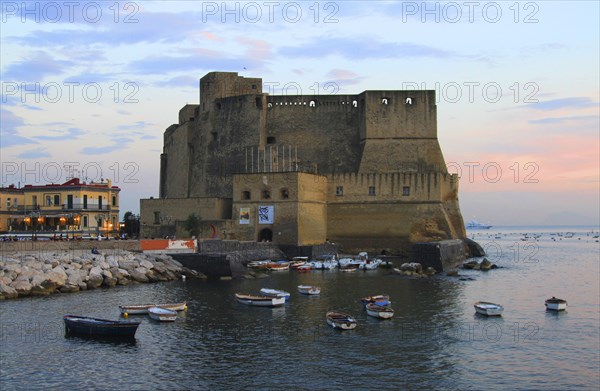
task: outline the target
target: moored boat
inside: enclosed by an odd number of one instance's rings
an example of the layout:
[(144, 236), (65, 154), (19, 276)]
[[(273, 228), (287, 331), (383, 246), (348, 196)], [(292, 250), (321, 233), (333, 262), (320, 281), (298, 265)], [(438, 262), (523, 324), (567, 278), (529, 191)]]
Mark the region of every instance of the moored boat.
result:
[(312, 270), (312, 265), (307, 263), (305, 264), (300, 266), (295, 269), (299, 272), (308, 272)]
[(317, 286), (301, 285), (300, 284), (297, 288), (299, 293), (309, 295), (319, 295), (321, 291), (321, 288)]
[(384, 319), (389, 319), (393, 317), (394, 313), (393, 309), (387, 305), (381, 305), (377, 302), (372, 303), (368, 303), (365, 307), (368, 315), (379, 318)]
[(166, 321), (171, 322), (176, 320), (177, 316), (177, 311), (167, 309), (159, 307), (152, 307), (148, 309), (148, 314), (150, 318), (159, 321)]
[(553, 297), (545, 301), (545, 305), (547, 310), (556, 311), (561, 311), (566, 310), (566, 308), (568, 304), (566, 300)]
[(278, 290), (269, 288), (260, 288), (260, 293), (265, 296), (272, 297), (283, 297), (287, 303), (288, 300), (289, 302), (290, 294), (291, 293), (282, 290)]
[(257, 296), (253, 295), (243, 294), (236, 293), (235, 296), (237, 301), (242, 304), (250, 305), (255, 306), (270, 307), (274, 307), (281, 306), (285, 304), (285, 297), (279, 297)]
[(178, 311), (182, 311), (187, 309), (187, 302), (181, 302), (179, 303), (151, 304), (131, 305), (123, 305), (119, 306), (121, 314), (126, 315), (126, 314), (130, 315), (147, 314), (150, 307), (157, 307), (164, 308), (169, 310)]
[(285, 271), (289, 270), (289, 262), (273, 262), (275, 263), (271, 263), (267, 264), (266, 269), (270, 271)]
[(473, 305), (477, 313), (482, 315), (491, 316), (501, 316), (504, 309), (504, 307), (498, 304), (487, 302), (478, 301)]
[(329, 311), (326, 315), (326, 320), (328, 324), (335, 329), (344, 330), (349, 330), (353, 329), (357, 326), (357, 322), (351, 315), (344, 313), (336, 311)]
[(364, 304), (373, 303), (380, 303), (380, 305), (382, 305), (391, 304), (389, 295), (385, 295), (381, 294), (380, 295), (376, 295), (368, 296), (361, 298), (361, 302)]
[(140, 320), (133, 321), (119, 320), (111, 320), (71, 315), (65, 315), (63, 318), (65, 325), (65, 333), (93, 337), (129, 338), (134, 338), (137, 329), (141, 322)]

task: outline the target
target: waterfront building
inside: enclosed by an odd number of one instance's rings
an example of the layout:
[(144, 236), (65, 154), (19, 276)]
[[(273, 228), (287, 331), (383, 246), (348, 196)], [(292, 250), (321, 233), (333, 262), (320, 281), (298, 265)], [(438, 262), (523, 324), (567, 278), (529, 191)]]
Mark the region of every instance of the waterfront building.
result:
[(94, 235), (100, 234), (105, 235), (114, 231), (118, 230), (119, 210), (119, 196), (120, 188), (112, 185), (111, 180), (86, 183), (77, 178), (73, 178), (62, 184), (30, 185), (19, 187), (12, 185), (0, 189), (0, 232), (49, 232), (78, 234), (87, 233)]
[(189, 236), (182, 224), (192, 212), (201, 218), (200, 236), (247, 241), (271, 241), (281, 245), (315, 245), (329, 241), (341, 244), (347, 250), (406, 252), (413, 243), (465, 238), (465, 229), (458, 202), (458, 175), (448, 173), (437, 136), (437, 111), (435, 91), (395, 90), (366, 91), (355, 95), (272, 95), (262, 92), (262, 79), (241, 77), (232, 72), (212, 72), (201, 78), (199, 104), (187, 104), (179, 111), (179, 122), (166, 128), (161, 158), (159, 196), (140, 201), (141, 237)]

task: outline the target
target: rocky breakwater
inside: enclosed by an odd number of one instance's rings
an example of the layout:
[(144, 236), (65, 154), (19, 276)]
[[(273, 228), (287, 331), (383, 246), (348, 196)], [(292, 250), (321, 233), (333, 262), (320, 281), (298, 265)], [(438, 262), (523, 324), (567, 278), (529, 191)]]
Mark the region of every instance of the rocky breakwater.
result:
[(413, 262), (411, 263), (405, 263), (400, 266), (400, 268), (393, 268), (392, 271), (393, 274), (397, 274), (405, 276), (422, 277), (427, 277), (432, 276), (436, 274), (436, 270), (432, 267), (423, 268), (423, 265), (420, 263)]
[(192, 277), (204, 277), (200, 273), (183, 267), (179, 262), (164, 254), (146, 254), (123, 251), (110, 255), (85, 253), (77, 254), (65, 251), (48, 254), (14, 254), (0, 258), (0, 299), (6, 299), (30, 296), (42, 296), (54, 293), (67, 293), (134, 283), (144, 283), (175, 280), (185, 275)]

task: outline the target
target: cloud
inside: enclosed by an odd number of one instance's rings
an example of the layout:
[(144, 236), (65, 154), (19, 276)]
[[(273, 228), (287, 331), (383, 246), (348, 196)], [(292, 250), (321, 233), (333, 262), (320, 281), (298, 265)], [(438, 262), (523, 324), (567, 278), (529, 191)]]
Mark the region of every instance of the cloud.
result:
[(132, 124), (120, 125), (116, 128), (119, 130), (129, 130), (140, 129), (144, 129), (148, 127), (154, 126), (154, 124), (152, 123), (148, 123), (144, 121), (138, 121)]
[(59, 130), (50, 130), (49, 133), (59, 133), (56, 135), (49, 135), (35, 136), (36, 139), (44, 141), (68, 141), (78, 139), (82, 135), (87, 133), (81, 129), (77, 128), (69, 128), (65, 131)]
[(588, 115), (586, 116), (578, 116), (556, 117), (550, 117), (532, 120), (527, 121), (531, 124), (539, 125), (554, 124), (562, 124), (566, 122), (579, 121), (577, 122), (583, 121), (587, 122), (588, 121), (598, 121), (598, 116)]
[(549, 100), (547, 101), (529, 104), (521, 107), (531, 108), (529, 109), (548, 111), (569, 108), (579, 108), (598, 107), (598, 103), (588, 97), (572, 97), (568, 98), (565, 98)]
[(82, 148), (80, 152), (83, 154), (94, 155), (98, 155), (109, 154), (121, 150), (128, 148), (135, 140), (131, 138), (127, 137), (113, 137), (111, 139), (112, 145), (102, 146), (91, 146)]
[(163, 74), (173, 72), (186, 72), (199, 74), (217, 69), (224, 71), (241, 71), (245, 66), (254, 64), (253, 62), (239, 58), (214, 58), (204, 57), (194, 54), (193, 55), (181, 56), (177, 57), (171, 56), (153, 56), (140, 60), (134, 61), (130, 64), (130, 68), (135, 72), (147, 74)]
[(49, 75), (57, 75), (65, 72), (67, 68), (74, 65), (73, 61), (61, 60), (57, 60), (46, 52), (37, 50), (33, 52), (22, 60), (13, 63), (7, 66), (3, 76), (3, 80), (14, 81), (18, 81), (39, 82)]
[(194, 76), (186, 75), (178, 76), (172, 78), (168, 80), (162, 80), (154, 84), (161, 87), (172, 87), (187, 88), (191, 88), (195, 90), (198, 89), (199, 83), (199, 78)]
[(26, 125), (23, 119), (12, 112), (4, 108), (0, 108), (0, 145), (4, 148), (15, 146), (31, 144), (37, 144), (37, 142), (26, 137), (19, 136), (17, 128)]
[(332, 55), (336, 55), (353, 60), (360, 59), (419, 57), (448, 58), (462, 57), (466, 58), (468, 57), (453, 52), (428, 46), (409, 43), (383, 42), (378, 41), (374, 38), (368, 37), (356, 37), (352, 38), (317, 38), (304, 44), (296, 46), (287, 46), (281, 47), (278, 51), (279, 54), (286, 57), (321, 58)]
[(51, 153), (47, 152), (45, 147), (38, 147), (38, 148), (20, 153), (21, 154), (17, 155), (18, 158), (27, 159), (35, 159), (51, 157)]

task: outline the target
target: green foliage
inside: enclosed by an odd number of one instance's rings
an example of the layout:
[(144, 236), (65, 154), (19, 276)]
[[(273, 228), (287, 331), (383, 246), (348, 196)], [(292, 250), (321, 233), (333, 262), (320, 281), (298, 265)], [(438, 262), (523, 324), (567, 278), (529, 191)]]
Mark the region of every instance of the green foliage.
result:
[(198, 236), (200, 232), (200, 226), (201, 218), (194, 213), (193, 213), (188, 216), (188, 217), (184, 222), (184, 228), (189, 232), (191, 236), (198, 237)]

